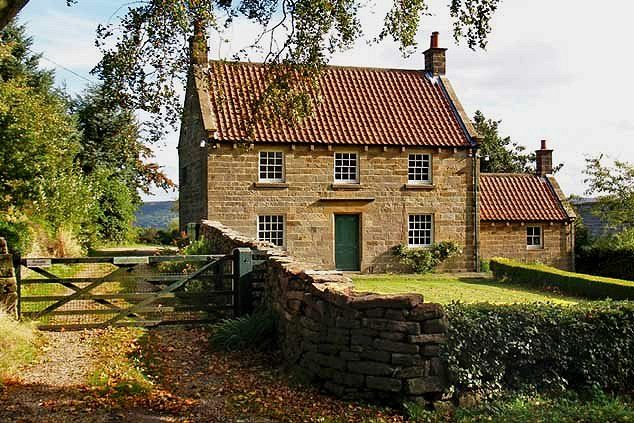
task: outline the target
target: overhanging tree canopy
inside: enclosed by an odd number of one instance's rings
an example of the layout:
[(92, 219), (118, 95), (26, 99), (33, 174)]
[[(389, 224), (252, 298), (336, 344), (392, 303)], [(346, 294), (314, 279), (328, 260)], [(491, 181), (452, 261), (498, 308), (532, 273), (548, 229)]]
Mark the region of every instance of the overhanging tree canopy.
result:
[[(311, 100), (306, 93), (306, 87), (315, 86), (320, 72), (332, 53), (350, 48), (355, 41), (364, 35), (370, 35), (376, 42), (390, 37), (398, 42), (403, 54), (410, 54), (416, 47), (416, 35), (427, 12), (429, 0), (393, 0), (391, 8), (385, 17), (383, 28), (378, 34), (363, 34), (359, 11), (367, 4), (362, 0), (147, 0), (126, 4), (127, 9), (117, 23), (99, 26), (97, 33), (97, 44), (103, 52), (103, 58), (93, 71), (104, 83), (111, 101), (124, 108), (144, 111), (155, 116), (147, 121), (146, 134), (150, 140), (157, 140), (165, 133), (165, 124), (175, 127), (180, 119), (180, 100), (177, 94), (183, 83), (189, 65), (188, 42), (194, 31), (195, 22), (199, 28), (212, 28), (220, 33), (234, 20), (241, 18), (257, 23), (261, 29), (251, 48), (265, 51), (266, 62), (285, 66), (272, 67), (266, 98), (259, 99), (254, 106), (271, 108), (286, 119), (298, 119), (311, 112)], [(485, 47), (487, 37), (491, 30), (490, 21), (498, 6), (500, 0), (450, 0), (449, 9), (454, 22), (454, 36), (456, 40), (464, 40), (470, 48)], [(0, 0), (0, 28), (29, 1)], [(251, 49), (239, 53), (236, 58), (244, 57)], [(70, 5), (76, 0), (65, 0)]]

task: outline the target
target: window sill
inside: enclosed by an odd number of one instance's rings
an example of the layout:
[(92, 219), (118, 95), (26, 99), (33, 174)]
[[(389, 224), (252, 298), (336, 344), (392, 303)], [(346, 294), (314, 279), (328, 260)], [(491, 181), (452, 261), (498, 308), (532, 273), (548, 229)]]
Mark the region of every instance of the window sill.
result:
[(539, 251), (544, 250), (544, 247), (542, 246), (528, 246), (526, 247), (527, 251)]
[(282, 182), (257, 182), (253, 184), (254, 188), (259, 189), (286, 189), (290, 186), (286, 183)]
[(331, 185), (331, 189), (336, 191), (338, 190), (347, 191), (351, 191), (360, 190), (364, 187), (361, 184), (357, 183), (334, 183)]
[(435, 185), (430, 183), (431, 184), (405, 184), (404, 187), (405, 190), (431, 190), (435, 189)]

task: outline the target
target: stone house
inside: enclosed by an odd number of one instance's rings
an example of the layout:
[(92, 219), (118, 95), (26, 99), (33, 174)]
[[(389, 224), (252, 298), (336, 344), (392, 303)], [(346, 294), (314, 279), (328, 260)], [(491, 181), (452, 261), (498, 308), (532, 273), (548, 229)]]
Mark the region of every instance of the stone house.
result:
[(512, 258), (524, 262), (538, 262), (564, 269), (574, 269), (574, 221), (576, 217), (552, 173), (552, 150), (548, 150), (544, 139), (540, 149), (536, 151), (537, 167), (535, 174), (519, 173), (493, 173), (480, 175), (480, 227), (479, 236), (480, 254), (483, 259), (498, 257)]
[[(433, 33), (429, 50), (424, 51), (425, 70), (384, 69), (328, 66), (320, 81), (319, 100), (312, 115), (292, 126), (276, 118), (257, 120), (248, 132), (243, 125), (253, 117), (252, 103), (266, 86), (268, 75), (264, 64), (208, 61), (203, 37), (192, 40), (192, 66), (187, 85), (179, 145), (180, 227), (206, 219), (218, 221), (244, 234), (282, 246), (295, 256), (319, 267), (366, 272), (380, 272), (400, 269), (391, 249), (400, 243), (421, 248), (443, 240), (455, 241), (463, 252), (443, 265), (446, 270), (469, 271), (477, 269), (481, 257), (480, 248), (488, 254), (499, 251), (480, 247), (478, 191), (479, 180), (478, 137), (445, 74), (445, 48), (438, 48), (438, 33)], [(563, 250), (551, 251), (551, 242), (542, 244), (551, 256), (562, 254)]]

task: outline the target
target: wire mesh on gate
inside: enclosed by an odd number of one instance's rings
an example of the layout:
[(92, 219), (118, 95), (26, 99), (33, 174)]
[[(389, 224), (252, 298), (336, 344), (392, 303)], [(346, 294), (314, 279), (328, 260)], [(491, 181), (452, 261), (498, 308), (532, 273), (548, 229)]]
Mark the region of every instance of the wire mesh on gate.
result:
[(31, 262), (41, 266), (29, 266), (29, 260), (23, 260), (20, 275), (20, 303), (21, 317), (38, 320), (40, 325), (68, 327), (80, 325), (95, 326), (108, 322), (114, 317), (145, 300), (150, 303), (130, 314), (122, 316), (118, 324), (152, 323), (156, 324), (212, 321), (230, 314), (233, 308), (233, 261), (227, 258), (221, 259), (211, 267), (176, 289), (158, 298), (157, 293), (192, 274), (211, 259), (202, 260), (200, 256), (174, 256), (159, 258), (133, 258), (127, 261), (121, 258), (96, 258), (94, 263), (83, 257), (78, 263), (70, 259), (53, 259), (49, 262)]

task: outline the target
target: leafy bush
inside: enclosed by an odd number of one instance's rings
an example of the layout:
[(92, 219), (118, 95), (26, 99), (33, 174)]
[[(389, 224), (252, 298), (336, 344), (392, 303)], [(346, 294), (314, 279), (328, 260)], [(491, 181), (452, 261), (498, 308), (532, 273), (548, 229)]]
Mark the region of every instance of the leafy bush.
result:
[(439, 264), (455, 255), (460, 253), (459, 247), (452, 241), (442, 241), (442, 242), (434, 244), (429, 247), (420, 247), (412, 248), (402, 244), (394, 247), (394, 255), (398, 257), (401, 263), (407, 266), (417, 273), (428, 273), (435, 269)]
[(540, 303), (504, 305), (452, 303), (445, 308), (450, 324), (447, 343), (443, 348), (451, 382), (457, 392), (471, 391), (487, 395), (506, 390), (585, 390), (593, 387), (615, 392), (630, 392), (634, 383), (634, 303), (609, 301), (568, 306)]
[(5, 238), (10, 254), (25, 254), (29, 252), (29, 248), (33, 237), (33, 232), (29, 225), (28, 220), (21, 214), (16, 214), (9, 212), (11, 213), (0, 213), (0, 237)]
[(593, 299), (634, 300), (634, 282), (627, 281), (564, 271), (543, 265), (521, 263), (508, 259), (495, 258), (490, 261), (490, 266), (495, 278), (542, 289), (547, 288), (555, 288), (565, 294)]
[(634, 282), (634, 246), (615, 248), (610, 246), (600, 245), (581, 248), (577, 251), (576, 266), (579, 272), (602, 276), (629, 280)]
[(212, 335), (211, 333), (210, 341), (213, 347), (224, 350), (231, 351), (250, 349), (268, 349), (275, 345), (276, 337), (276, 329), (277, 319), (275, 315), (271, 310), (264, 308), (260, 308), (250, 315), (224, 320), (211, 326)]

